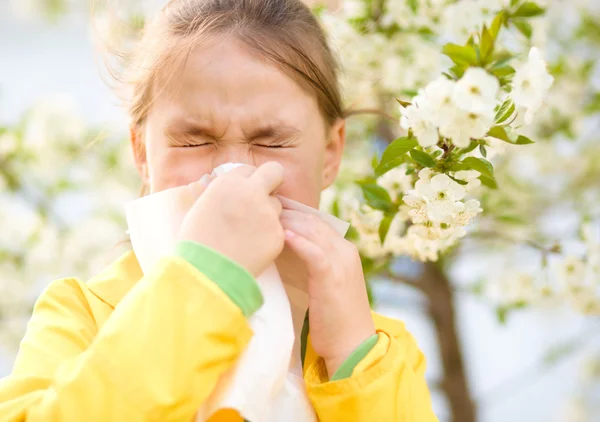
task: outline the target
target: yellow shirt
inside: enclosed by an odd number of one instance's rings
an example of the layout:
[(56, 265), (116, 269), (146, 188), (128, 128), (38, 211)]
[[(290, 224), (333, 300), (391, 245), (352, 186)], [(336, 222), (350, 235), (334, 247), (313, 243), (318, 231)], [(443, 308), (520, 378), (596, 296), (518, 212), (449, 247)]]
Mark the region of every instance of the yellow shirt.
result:
[[(241, 311), (218, 286), (185, 260), (177, 257), (163, 259), (152, 272), (144, 276), (133, 253), (128, 253), (87, 284), (72, 278), (57, 280), (51, 284), (37, 302), (12, 373), (9, 377), (0, 380), (0, 421), (83, 422), (192, 421), (195, 412), (211, 392), (220, 376), (232, 366), (253, 334)], [(438, 421), (432, 411), (429, 393), (424, 377), (425, 361), (414, 340), (401, 322), (373, 314), (379, 338), (377, 344), (353, 370), (352, 376), (338, 381), (329, 381), (323, 360), (315, 354), (308, 336), (304, 373), (308, 393), (320, 421), (356, 421), (423, 422)], [(222, 411), (212, 417), (211, 421), (242, 421), (234, 411)]]

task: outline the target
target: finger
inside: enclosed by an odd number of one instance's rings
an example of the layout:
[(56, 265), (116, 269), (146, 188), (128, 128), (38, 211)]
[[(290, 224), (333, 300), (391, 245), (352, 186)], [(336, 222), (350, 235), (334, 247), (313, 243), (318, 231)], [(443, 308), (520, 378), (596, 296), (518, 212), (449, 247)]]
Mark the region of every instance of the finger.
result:
[(286, 229), (285, 232), (285, 241), (289, 248), (292, 249), (305, 264), (312, 277), (319, 279), (320, 276), (329, 274), (330, 267), (330, 259), (323, 249), (313, 242), (292, 230)]
[(206, 189), (213, 179), (213, 177), (207, 174), (197, 181), (190, 184), (188, 186), (192, 194), (195, 198), (197, 198), (202, 195)]
[(275, 192), (283, 182), (284, 178), (284, 169), (282, 165), (277, 162), (267, 162), (261, 166), (252, 174), (251, 179), (260, 185), (269, 195)]
[(326, 222), (318, 216), (313, 214), (295, 210), (283, 209), (280, 219), (284, 228), (288, 228), (312, 241), (323, 245), (332, 243), (330, 242), (337, 238), (341, 238), (343, 237)]
[(281, 203), (279, 199), (275, 196), (271, 195), (270, 197), (269, 195), (269, 201), (271, 205), (271, 206), (275, 211), (277, 215), (281, 215), (283, 208)]

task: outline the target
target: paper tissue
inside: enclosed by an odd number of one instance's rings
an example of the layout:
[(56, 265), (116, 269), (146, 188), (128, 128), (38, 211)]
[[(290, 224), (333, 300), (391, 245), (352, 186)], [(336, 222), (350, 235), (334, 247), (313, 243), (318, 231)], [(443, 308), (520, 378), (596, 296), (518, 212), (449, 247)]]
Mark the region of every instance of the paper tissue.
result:
[[(264, 305), (248, 319), (254, 335), (236, 365), (221, 378), (211, 396), (197, 412), (196, 421), (203, 422), (220, 409), (235, 409), (249, 422), (312, 422), (317, 420), (305, 391), (301, 365), (299, 340), (302, 323), (308, 304), (305, 273), (299, 260), (286, 248), (276, 262), (257, 278), (264, 300)], [(147, 272), (160, 258), (171, 255), (175, 247), (180, 226), (187, 212), (197, 199), (191, 187), (186, 185), (149, 195), (126, 204), (126, 215), (132, 247), (143, 271)], [(284, 208), (317, 214), (342, 235), (346, 234), (349, 224), (330, 215), (286, 198), (279, 197)], [(212, 176), (218, 176), (242, 164), (228, 163), (215, 169)]]

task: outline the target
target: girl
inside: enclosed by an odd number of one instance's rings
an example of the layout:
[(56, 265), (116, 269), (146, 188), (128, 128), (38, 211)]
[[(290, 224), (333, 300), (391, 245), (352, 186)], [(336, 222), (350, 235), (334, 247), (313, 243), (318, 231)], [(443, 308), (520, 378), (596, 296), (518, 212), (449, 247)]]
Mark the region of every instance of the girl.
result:
[[(317, 20), (300, 0), (172, 0), (147, 29), (127, 78), (131, 88), (131, 139), (138, 171), (152, 193), (194, 182), (200, 196), (184, 220), (177, 249), (143, 276), (134, 253), (128, 253), (87, 284), (71, 277), (53, 282), (37, 302), (12, 374), (0, 384), (0, 421), (186, 421), (191, 421), (220, 378), (235, 362), (252, 336), (246, 319), (260, 307), (263, 299), (255, 280), (287, 245), (307, 266), (309, 301), (309, 333), (304, 356), (304, 378), (310, 400), (320, 421), (357, 421), (422, 422), (435, 421), (424, 376), (425, 359), (403, 324), (370, 312), (359, 255), (355, 247), (317, 218), (301, 212), (284, 211), (275, 193), (318, 208), (320, 192), (334, 182), (343, 152), (345, 129), (337, 78), (337, 65)], [(225, 161), (248, 163), (209, 183), (195, 182)], [(211, 421), (237, 421), (241, 418), (233, 411), (222, 411), (212, 416)]]

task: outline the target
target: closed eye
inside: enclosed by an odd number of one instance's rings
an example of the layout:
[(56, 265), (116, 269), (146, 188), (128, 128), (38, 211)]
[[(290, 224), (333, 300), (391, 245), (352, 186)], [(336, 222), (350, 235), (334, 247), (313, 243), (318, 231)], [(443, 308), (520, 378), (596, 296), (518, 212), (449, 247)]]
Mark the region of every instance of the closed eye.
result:
[(177, 145), (177, 147), (186, 148), (190, 148), (201, 147), (205, 146), (212, 145), (212, 143), (205, 143), (201, 144), (185, 144)]
[(286, 147), (286, 145), (280, 144), (254, 144), (254, 146), (262, 147), (267, 148), (274, 148), (274, 149), (278, 148), (282, 148)]

